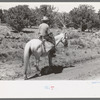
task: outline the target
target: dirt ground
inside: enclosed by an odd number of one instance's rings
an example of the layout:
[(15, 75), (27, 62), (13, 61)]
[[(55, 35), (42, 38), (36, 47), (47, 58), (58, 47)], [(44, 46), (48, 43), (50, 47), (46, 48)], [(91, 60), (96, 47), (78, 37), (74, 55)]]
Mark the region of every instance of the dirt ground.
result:
[[(42, 76), (40, 77), (35, 76), (36, 70), (34, 66), (34, 57), (32, 56), (30, 60), (30, 63), (31, 69), (27, 70), (30, 72), (29, 76), (29, 80), (89, 80), (94, 79), (92, 80), (99, 79), (100, 72), (99, 68), (100, 62), (100, 48), (99, 44), (100, 42), (99, 40), (94, 33), (78, 32), (77, 30), (73, 31), (69, 30), (65, 30), (70, 33), (68, 33), (68, 42), (69, 44), (67, 48), (64, 48), (62, 44), (61, 44), (57, 47), (58, 49), (56, 53), (56, 57), (54, 59), (53, 57), (53, 62), (54, 66), (48, 72), (48, 61), (47, 57), (41, 58), (39, 69), (40, 67)], [(22, 31), (24, 32), (17, 33), (11, 30), (12, 29), (6, 26), (0, 26), (0, 80), (23, 80), (23, 74), (24, 66), (22, 65), (23, 59), (24, 47), (25, 45), (30, 39), (37, 38), (37, 29), (29, 29)], [(61, 30), (56, 29), (52, 29), (52, 32), (56, 34), (55, 35), (59, 32), (61, 32)]]
[(92, 60), (82, 63), (76, 64), (67, 68), (64, 68), (62, 72), (57, 74), (52, 73), (52, 74), (39, 77), (33, 79), (32, 77), (31, 80), (100, 80), (100, 59), (94, 59), (96, 60)]

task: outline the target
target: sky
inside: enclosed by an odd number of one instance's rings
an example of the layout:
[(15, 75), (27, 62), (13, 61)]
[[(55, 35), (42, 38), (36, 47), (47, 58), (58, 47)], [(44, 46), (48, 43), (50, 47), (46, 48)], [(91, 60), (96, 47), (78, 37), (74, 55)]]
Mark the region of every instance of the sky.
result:
[(78, 6), (83, 4), (92, 5), (95, 9), (97, 13), (100, 8), (100, 2), (50, 2), (52, 3), (48, 2), (49, 3), (45, 2), (38, 2), (40, 3), (36, 2), (38, 3), (34, 2), (19, 2), (21, 3), (17, 2), (13, 3), (15, 2), (3, 2), (5, 3), (0, 3), (0, 9), (8, 9), (12, 7), (14, 7), (18, 5), (29, 5), (29, 8), (33, 8), (38, 7), (41, 5), (45, 4), (50, 5), (54, 5), (57, 9), (59, 12), (67, 12), (67, 13), (73, 9), (74, 7), (78, 7)]

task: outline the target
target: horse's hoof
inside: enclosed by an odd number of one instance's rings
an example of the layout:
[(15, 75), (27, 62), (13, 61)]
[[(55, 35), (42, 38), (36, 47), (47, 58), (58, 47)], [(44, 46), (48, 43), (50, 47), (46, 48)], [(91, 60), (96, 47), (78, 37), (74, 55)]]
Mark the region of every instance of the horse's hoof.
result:
[(28, 78), (24, 78), (24, 80), (28, 80)]
[(41, 74), (41, 73), (39, 73), (38, 75), (40, 78)]
[(24, 80), (28, 80), (29, 79), (25, 76), (24, 75)]
[(40, 78), (41, 75), (40, 71), (39, 71), (35, 74), (38, 75)]
[(42, 75), (40, 74), (36, 74), (37, 77), (40, 77)]

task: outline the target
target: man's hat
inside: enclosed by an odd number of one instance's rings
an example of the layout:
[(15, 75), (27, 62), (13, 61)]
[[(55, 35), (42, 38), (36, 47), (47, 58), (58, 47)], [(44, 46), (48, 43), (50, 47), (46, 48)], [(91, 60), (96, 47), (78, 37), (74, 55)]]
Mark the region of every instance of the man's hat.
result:
[(48, 17), (44, 16), (43, 17), (42, 21), (48, 21), (49, 20)]

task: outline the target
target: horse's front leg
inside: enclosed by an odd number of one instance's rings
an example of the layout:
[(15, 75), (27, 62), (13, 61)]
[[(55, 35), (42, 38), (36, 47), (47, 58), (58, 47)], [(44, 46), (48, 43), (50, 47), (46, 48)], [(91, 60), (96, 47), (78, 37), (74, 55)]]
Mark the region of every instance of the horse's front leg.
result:
[(49, 52), (48, 56), (49, 62), (49, 67), (52, 67), (53, 63), (52, 65), (52, 58)]
[(52, 57), (49, 53), (48, 57), (49, 61), (49, 65), (48, 72), (53, 72), (52, 68), (53, 66), (52, 61)]

